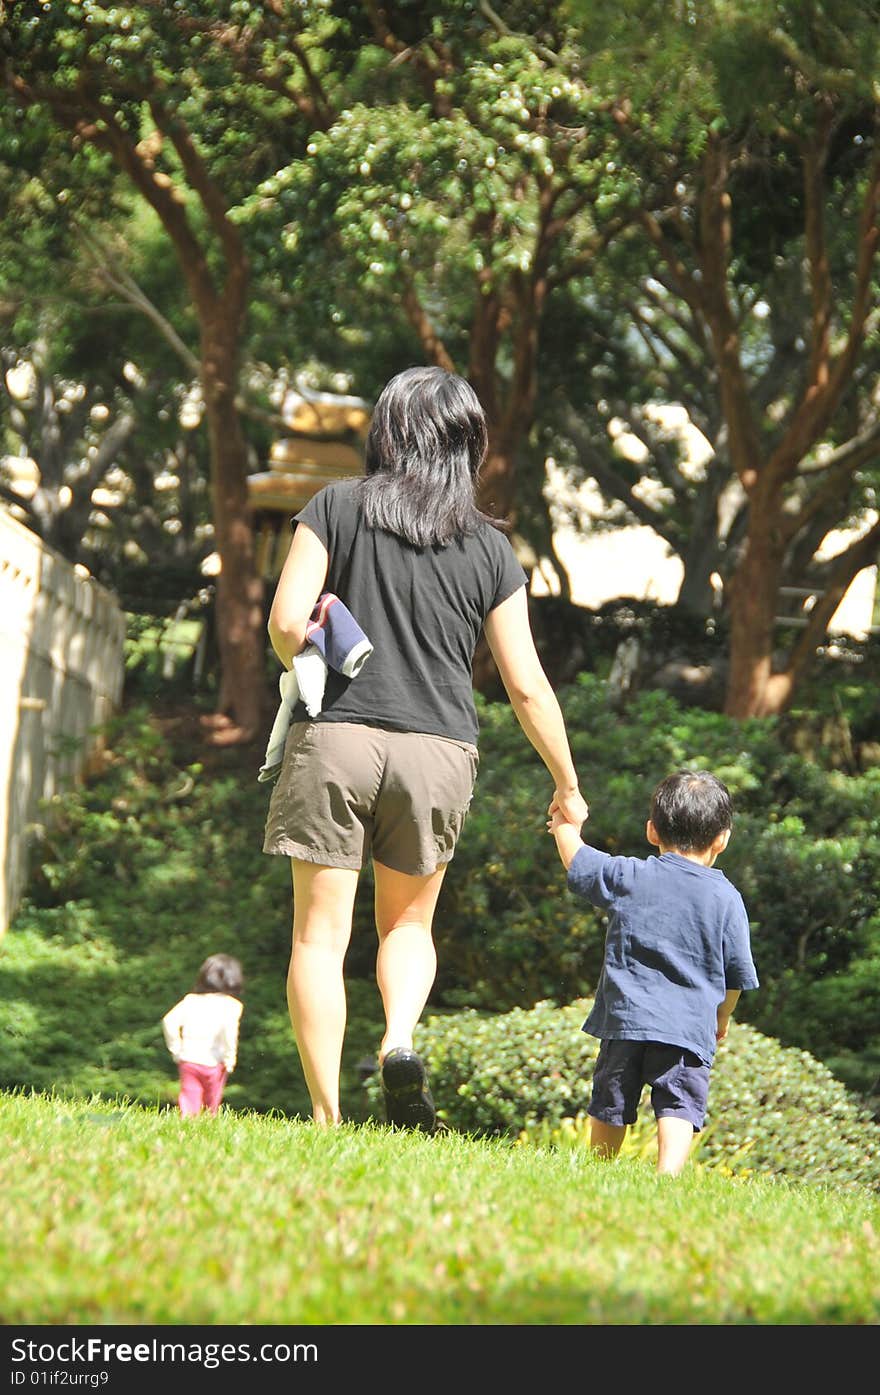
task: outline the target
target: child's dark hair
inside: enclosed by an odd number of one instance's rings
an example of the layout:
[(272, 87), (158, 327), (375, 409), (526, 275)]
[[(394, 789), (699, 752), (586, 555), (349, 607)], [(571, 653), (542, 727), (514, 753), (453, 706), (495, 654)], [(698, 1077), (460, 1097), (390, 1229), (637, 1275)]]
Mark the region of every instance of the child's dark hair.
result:
[(241, 963), (231, 955), (221, 953), (209, 956), (201, 965), (193, 991), (197, 993), (222, 993), (239, 997), (243, 986), (243, 975)]
[(731, 795), (723, 782), (709, 772), (698, 770), (681, 770), (665, 778), (655, 789), (652, 799), (650, 817), (661, 843), (666, 847), (684, 852), (701, 852), (709, 848), (719, 834), (731, 828), (733, 813)]

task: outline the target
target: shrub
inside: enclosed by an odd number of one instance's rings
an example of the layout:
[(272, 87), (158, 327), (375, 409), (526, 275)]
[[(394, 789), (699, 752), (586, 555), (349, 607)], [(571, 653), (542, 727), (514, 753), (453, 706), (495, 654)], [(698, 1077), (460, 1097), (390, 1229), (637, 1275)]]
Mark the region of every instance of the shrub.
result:
[[(59, 1054), (75, 1055), (65, 1044), (72, 996), (78, 998), (80, 1055), (92, 1054), (91, 1039), (117, 1040), (128, 1018), (154, 1025), (206, 954), (226, 947), (245, 963), (249, 1009), (243, 1029), (274, 1043), (251, 1072), (249, 1053), (234, 1086), (253, 1107), (289, 1106), (299, 1074), (286, 1024), (283, 981), (289, 942), (290, 880), (285, 860), (260, 853), (268, 791), (255, 780), (258, 750), (206, 752), (172, 742), (147, 708), (135, 707), (107, 727), (104, 770), (82, 787), (52, 801), (34, 854), (29, 898), (10, 933), (33, 933), (36, 959), (26, 983), (7, 956), (4, 979), (12, 1000), (45, 1002), (43, 1031), (16, 1026), (0, 1064), (0, 1081), (25, 1084), (57, 1080)], [(642, 692), (621, 715), (610, 708), (602, 682), (586, 674), (559, 694), (592, 813), (584, 831), (594, 844), (611, 852), (647, 856), (644, 827), (650, 793), (659, 777), (680, 764), (706, 764), (728, 781), (736, 804), (734, 835), (719, 867), (744, 891), (761, 989), (744, 997), (738, 1019), (826, 1061), (846, 1083), (867, 1090), (880, 1073), (880, 1036), (875, 969), (880, 950), (875, 888), (880, 882), (880, 768), (856, 776), (824, 769), (785, 747), (774, 721), (737, 723), (718, 713), (683, 708), (666, 693)], [(547, 1000), (565, 1004), (594, 992), (601, 965), (605, 928), (602, 914), (571, 896), (545, 820), (551, 782), (505, 703), (480, 703), (481, 765), (471, 813), (441, 895), (436, 921), (440, 968), (432, 1008), (468, 1007), (497, 1013)], [(368, 869), (358, 892), (347, 970), (374, 999), (375, 936)], [(155, 1038), (155, 1070), (166, 1070), (161, 1038)], [(54, 1043), (55, 1057), (43, 1059), (40, 1036)]]
[[(151, 712), (135, 706), (107, 727), (104, 770), (87, 784), (53, 798), (45, 812), (45, 828), (34, 848), (30, 890), (4, 939), (0, 961), (0, 1088), (26, 1087), (77, 1095), (94, 1093), (170, 1103), (177, 1097), (177, 1077), (161, 1033), (161, 1016), (190, 987), (205, 956), (223, 949), (240, 957), (246, 974), (239, 1060), (225, 1097), (230, 1106), (308, 1115), (310, 1108), (287, 1013), (284, 985), (290, 939), (290, 876), (286, 860), (262, 855), (261, 834), (267, 800), (266, 786), (257, 784), (257, 750), (215, 752), (210, 771), (187, 750), (181, 759)], [(350, 1020), (343, 1085), (346, 1108), (364, 1101), (353, 1064), (379, 1040), (376, 983), (350, 985)]]
[[(784, 747), (775, 721), (736, 722), (721, 714), (682, 707), (668, 694), (646, 691), (633, 700), (622, 717), (609, 706), (603, 684), (587, 674), (559, 694), (585, 793), (593, 806), (584, 836), (607, 852), (639, 856), (652, 854), (643, 834), (651, 790), (662, 776), (680, 765), (707, 766), (730, 786), (736, 809), (733, 838), (719, 865), (745, 896), (762, 990), (745, 998), (739, 1017), (791, 1044), (812, 1047), (810, 1023), (803, 1015), (812, 987), (833, 977), (840, 982), (834, 1003), (841, 1043), (861, 1031), (864, 1016), (856, 998), (846, 1003), (846, 987), (874, 940), (875, 889), (880, 880), (880, 770), (856, 776), (825, 770)], [(441, 897), (436, 921), (440, 966), (433, 1004), (498, 1011), (547, 999), (564, 1003), (593, 991), (601, 966), (605, 927), (603, 915), (567, 893), (564, 872), (544, 824), (551, 783), (506, 704), (479, 704), (481, 762), (473, 805)], [(865, 1073), (852, 1046), (842, 1050), (823, 1037), (845, 1079), (860, 1083)], [(880, 1055), (880, 1035), (875, 1022), (860, 1049)]]
[[(880, 1128), (831, 1072), (804, 1051), (784, 1047), (746, 1024), (734, 1022), (713, 1066), (706, 1130), (697, 1143), (700, 1163), (727, 1170), (768, 1172), (794, 1179), (880, 1187)], [(567, 1121), (584, 1120), (599, 1042), (580, 1031), (590, 1005), (589, 1000), (578, 1000), (561, 1008), (547, 1002), (491, 1016), (467, 1009), (451, 1015), (431, 1015), (419, 1030), (416, 1045), (425, 1058), (441, 1117), (453, 1129), (479, 1135), (525, 1135), (544, 1142)], [(635, 1138), (643, 1140), (654, 1130), (649, 1090), (644, 1091)], [(366, 1086), (379, 1112), (379, 1085), (374, 1079)]]

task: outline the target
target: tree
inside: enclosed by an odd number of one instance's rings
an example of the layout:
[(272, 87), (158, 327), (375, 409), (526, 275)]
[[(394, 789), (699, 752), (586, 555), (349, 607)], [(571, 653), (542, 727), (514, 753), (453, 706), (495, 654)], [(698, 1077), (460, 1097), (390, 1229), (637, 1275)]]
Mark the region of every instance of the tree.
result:
[[(855, 0), (831, 8), (821, 3), (656, 4), (646, 0), (636, 6), (580, 5), (595, 75), (616, 103), (625, 160), (651, 190), (634, 221), (644, 259), (631, 299), (633, 326), (650, 356), (659, 363), (714, 446), (714, 457), (697, 489), (655, 449), (653, 465), (680, 503), (689, 501), (689, 536), (698, 543), (708, 535), (727, 546), (725, 597), (730, 619), (730, 673), (726, 710), (739, 718), (784, 710), (854, 575), (878, 556), (880, 525), (863, 511), (873, 499), (869, 470), (880, 458), (872, 375), (877, 360), (880, 152), (876, 74), (880, 35), (874, 6)], [(821, 581), (821, 593), (781, 663), (773, 663), (782, 584), (811, 574)], [(822, 569), (814, 553), (831, 525), (861, 520), (861, 533)], [(635, 500), (631, 482), (606, 469), (601, 484), (647, 522), (652, 511)], [(665, 536), (682, 550), (671, 512), (664, 511)], [(626, 308), (617, 286), (617, 315)]]
[(167, 0), (107, 9), (91, 0), (47, 6), (22, 0), (6, 4), (2, 32), (5, 90), (11, 105), (3, 119), (24, 129), (32, 119), (52, 125), (54, 149), (60, 135), (65, 140), (71, 177), (87, 151), (97, 157), (104, 179), (110, 170), (131, 197), (144, 201), (157, 218), (188, 294), (194, 323), (193, 356), (198, 365), (208, 435), (215, 542), (222, 563), (217, 590), (217, 621), (221, 668), (217, 740), (245, 740), (255, 735), (266, 699), (262, 583), (256, 570), (247, 496), (248, 451), (240, 408), (241, 348), (247, 322), (253, 253), (228, 210), (326, 119), (321, 74), (328, 61), (322, 43), (334, 30), (323, 6), (295, 6), (280, 0), (265, 6), (238, 2), (181, 8)]
[[(47, 145), (43, 142), (41, 168), (30, 169), (19, 144), (15, 152), (0, 150), (0, 174), (7, 210), (0, 232), (0, 413), (10, 477), (16, 456), (39, 462), (39, 475), (29, 493), (0, 482), (0, 491), (48, 545), (116, 590), (125, 608), (164, 613), (183, 598), (170, 594), (176, 584), (190, 599), (206, 584), (198, 568), (212, 548), (206, 462), (199, 433), (185, 430), (181, 420), (197, 376), (192, 367), (182, 379), (176, 355), (160, 336), (143, 335), (125, 303), (107, 298), (106, 278), (123, 274), (108, 243), (95, 241), (93, 221), (58, 220), (55, 201), (47, 187)], [(160, 230), (118, 208), (113, 219), (116, 239), (124, 241), (126, 262), (155, 297), (168, 271)], [(113, 194), (99, 186), (82, 192), (86, 205), (99, 192)], [(15, 168), (2, 157), (15, 153)]]
[(400, 329), (401, 354), (412, 354), (469, 378), (487, 411), (491, 441), (482, 479), (482, 502), (489, 511), (518, 523), (546, 515), (541, 499), (542, 459), (524, 481), (539, 390), (541, 330), (552, 296), (585, 271), (626, 221), (634, 191), (625, 171), (612, 160), (618, 133), (610, 106), (597, 106), (558, 3), (506, 8), (530, 27), (520, 35), (487, 4), (446, 3), (415, 7), (404, 3), (361, 8), (361, 59), (348, 90), (350, 102), (323, 131), (314, 133), (304, 154), (258, 186), (236, 215), (242, 224), (275, 239), (279, 279), (295, 280), (301, 307), (310, 301), (312, 317), (330, 316), (342, 345), (369, 333), (370, 322), (388, 315)]

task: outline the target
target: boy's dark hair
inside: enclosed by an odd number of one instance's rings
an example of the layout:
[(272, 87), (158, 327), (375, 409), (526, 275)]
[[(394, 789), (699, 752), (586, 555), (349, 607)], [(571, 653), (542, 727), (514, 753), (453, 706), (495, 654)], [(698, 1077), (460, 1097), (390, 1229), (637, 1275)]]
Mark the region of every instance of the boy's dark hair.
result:
[(243, 986), (243, 974), (240, 962), (228, 954), (219, 953), (208, 957), (201, 965), (193, 991), (197, 993), (222, 993), (239, 997)]
[(680, 770), (662, 780), (652, 796), (650, 819), (663, 846), (683, 852), (704, 852), (719, 834), (732, 827), (733, 808), (729, 791), (723, 782), (709, 772), (698, 770)]

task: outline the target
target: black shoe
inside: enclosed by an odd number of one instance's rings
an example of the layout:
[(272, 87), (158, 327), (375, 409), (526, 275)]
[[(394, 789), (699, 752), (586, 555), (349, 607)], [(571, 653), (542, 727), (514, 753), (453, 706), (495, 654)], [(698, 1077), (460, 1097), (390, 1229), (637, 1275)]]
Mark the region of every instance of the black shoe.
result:
[(417, 1053), (408, 1048), (395, 1048), (386, 1055), (380, 1067), (380, 1077), (383, 1091), (386, 1119), (389, 1125), (434, 1133), (437, 1122), (435, 1105), (428, 1085), (426, 1068)]

